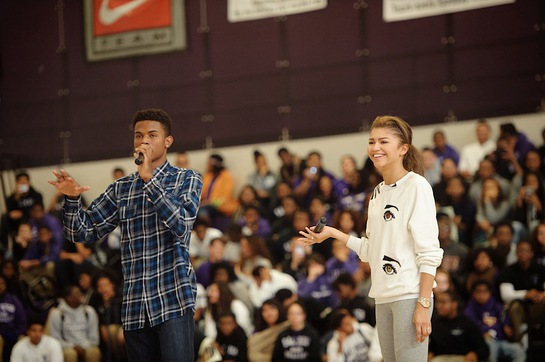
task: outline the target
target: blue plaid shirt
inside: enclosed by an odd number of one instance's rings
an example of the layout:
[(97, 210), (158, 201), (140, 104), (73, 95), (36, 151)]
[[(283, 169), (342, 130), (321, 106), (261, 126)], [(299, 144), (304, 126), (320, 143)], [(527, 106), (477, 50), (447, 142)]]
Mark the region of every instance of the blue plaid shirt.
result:
[(189, 258), (189, 245), (191, 230), (197, 214), (202, 186), (202, 177), (195, 171), (177, 168), (167, 162), (153, 171), (153, 178), (146, 183), (135, 173), (117, 180), (109, 186), (105, 192), (90, 204), (87, 210), (82, 210), (81, 199), (65, 199), (63, 214), (64, 228), (67, 238), (74, 242), (92, 242), (100, 240), (119, 225), (121, 233), (121, 256), (124, 282), (123, 293), (122, 318), (125, 330), (135, 330), (144, 328), (147, 320), (153, 326), (183, 315), (189, 310), (194, 310), (196, 294), (196, 277)]

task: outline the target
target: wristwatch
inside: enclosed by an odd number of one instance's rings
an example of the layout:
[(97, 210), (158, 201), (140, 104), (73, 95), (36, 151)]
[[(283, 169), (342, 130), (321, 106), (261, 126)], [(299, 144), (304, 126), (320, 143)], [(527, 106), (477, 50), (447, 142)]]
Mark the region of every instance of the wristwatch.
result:
[(421, 304), (424, 308), (429, 308), (431, 307), (431, 303), (430, 299), (423, 297), (418, 297), (417, 300), (417, 302)]

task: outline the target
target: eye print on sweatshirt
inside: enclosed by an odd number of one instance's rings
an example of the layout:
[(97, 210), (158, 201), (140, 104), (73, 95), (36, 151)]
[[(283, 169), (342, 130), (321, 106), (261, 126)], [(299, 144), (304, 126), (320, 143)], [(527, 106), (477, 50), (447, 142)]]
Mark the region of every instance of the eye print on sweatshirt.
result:
[[(388, 275), (392, 275), (397, 274), (397, 269), (401, 267), (400, 263), (396, 260), (386, 255), (384, 255), (382, 260), (383, 260), (382, 270)], [(397, 264), (397, 268), (396, 265), (395, 264)]]
[(395, 215), (394, 210), (399, 211), (399, 210), (396, 206), (388, 204), (384, 207), (385, 211), (383, 215), (384, 220), (387, 221), (391, 221), (395, 219)]

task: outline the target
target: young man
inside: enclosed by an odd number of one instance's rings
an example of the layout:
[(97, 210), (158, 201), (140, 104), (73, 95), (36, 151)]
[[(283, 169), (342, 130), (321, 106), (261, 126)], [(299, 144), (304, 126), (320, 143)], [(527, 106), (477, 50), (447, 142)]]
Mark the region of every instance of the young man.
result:
[(64, 361), (62, 349), (60, 343), (53, 337), (44, 334), (44, 324), (39, 320), (31, 320), (28, 325), (27, 332), (27, 336), (19, 340), (15, 345), (12, 351), (10, 361), (15, 362), (33, 362), (37, 361), (60, 362)]
[(80, 195), (90, 187), (78, 184), (65, 170), (53, 171), (56, 181), (48, 181), (66, 196), (63, 219), (67, 239), (77, 242), (92, 242), (104, 237), (118, 225), (121, 229), (121, 252), (124, 285), (122, 318), (129, 361), (173, 360), (182, 361), (193, 361), (194, 311), (196, 291), (196, 278), (189, 256), (189, 240), (198, 209), (202, 186), (202, 177), (194, 171), (171, 166), (167, 160), (167, 151), (174, 141), (171, 131), (171, 117), (163, 110), (151, 109), (137, 112), (133, 117), (134, 139), (134, 153), (143, 160), (135, 172), (113, 182), (86, 210), (82, 209)]
[(489, 349), (479, 328), (476, 324), (463, 314), (459, 312), (459, 307), (458, 296), (453, 292), (441, 292), (435, 294), (435, 302), (437, 317), (432, 318), (432, 326), (433, 332), (430, 336), (429, 352), (428, 361), (435, 362), (445, 361), (454, 356), (458, 356), (460, 361), (476, 362), (486, 360), (489, 355)]
[(520, 343), (511, 342), (506, 338), (512, 338), (513, 334), (513, 330), (508, 319), (504, 314), (504, 307), (502, 303), (495, 300), (492, 294), (491, 286), (487, 281), (481, 280), (476, 280), (471, 287), (471, 297), (464, 311), (465, 315), (477, 324), (481, 330), (490, 350), (489, 361), (497, 361), (501, 357), (506, 358), (511, 361), (518, 362), (524, 362), (526, 359), (525, 351)]
[(61, 344), (65, 362), (76, 362), (80, 361), (91, 362), (97, 362), (101, 361), (101, 352), (99, 348), (99, 325), (97, 313), (91, 306), (83, 305), (83, 296), (79, 287), (75, 285), (65, 287), (62, 294), (62, 299), (57, 307), (50, 312), (47, 323), (50, 335), (58, 340)]

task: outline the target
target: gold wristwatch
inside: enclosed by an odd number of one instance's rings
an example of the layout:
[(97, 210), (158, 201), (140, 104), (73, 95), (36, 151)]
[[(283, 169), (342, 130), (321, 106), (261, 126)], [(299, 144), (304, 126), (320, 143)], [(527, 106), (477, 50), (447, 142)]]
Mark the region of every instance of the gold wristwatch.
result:
[(421, 304), (424, 308), (429, 308), (431, 307), (431, 303), (430, 299), (423, 297), (418, 297), (417, 300), (417, 302)]

